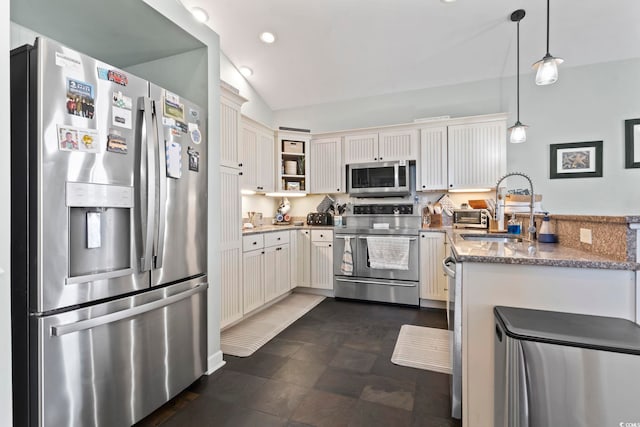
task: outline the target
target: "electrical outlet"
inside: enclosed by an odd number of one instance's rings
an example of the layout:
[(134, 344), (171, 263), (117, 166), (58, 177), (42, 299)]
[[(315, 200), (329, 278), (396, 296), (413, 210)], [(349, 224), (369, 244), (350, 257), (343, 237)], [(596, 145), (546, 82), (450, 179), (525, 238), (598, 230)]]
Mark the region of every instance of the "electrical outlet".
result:
[(592, 244), (592, 231), (593, 230), (589, 229), (580, 228), (580, 242), (588, 244)]

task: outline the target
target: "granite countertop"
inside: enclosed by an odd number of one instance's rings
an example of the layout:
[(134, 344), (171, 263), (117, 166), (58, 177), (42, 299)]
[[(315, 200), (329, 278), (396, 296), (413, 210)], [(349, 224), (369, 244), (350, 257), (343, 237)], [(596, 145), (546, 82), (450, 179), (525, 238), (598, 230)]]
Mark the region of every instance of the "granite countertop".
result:
[(482, 232), (477, 230), (458, 230), (448, 229), (447, 234), (457, 261), (491, 263), (539, 265), (546, 266), (624, 270), (638, 270), (640, 266), (637, 262), (620, 261), (576, 249), (565, 247), (558, 244), (523, 241), (515, 243), (508, 243), (485, 241), (476, 241), (464, 240), (460, 235), (466, 233), (477, 233)]
[(242, 232), (243, 235), (247, 235), (259, 233), (267, 233), (281, 231), (285, 231), (299, 229), (314, 229), (319, 230), (326, 229), (333, 230), (335, 226), (313, 226), (305, 225), (297, 226), (292, 224), (290, 225), (264, 225), (249, 229), (243, 229)]

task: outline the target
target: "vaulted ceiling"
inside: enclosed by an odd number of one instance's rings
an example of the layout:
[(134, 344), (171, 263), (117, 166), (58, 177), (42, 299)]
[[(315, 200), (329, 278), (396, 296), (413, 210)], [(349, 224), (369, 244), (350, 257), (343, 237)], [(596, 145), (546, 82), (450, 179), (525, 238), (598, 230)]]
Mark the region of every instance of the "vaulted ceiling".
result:
[[(181, 0), (187, 8), (197, 6), (206, 10), (210, 17), (208, 24), (221, 36), (221, 48), (236, 66), (248, 66), (255, 72), (248, 80), (274, 110), (493, 78), (515, 74), (515, 44), (516, 24), (509, 20), (510, 13), (522, 7), (527, 12), (521, 23), (521, 72), (528, 72), (531, 65), (546, 53), (546, 1), (540, 0), (459, 0), (448, 4), (438, 0), (326, 0), (313, 2), (301, 0)], [(640, 0), (552, 0), (551, 5), (551, 54), (565, 58), (565, 67), (640, 57)], [(257, 38), (262, 31), (271, 31), (278, 37), (274, 44), (266, 45)]]

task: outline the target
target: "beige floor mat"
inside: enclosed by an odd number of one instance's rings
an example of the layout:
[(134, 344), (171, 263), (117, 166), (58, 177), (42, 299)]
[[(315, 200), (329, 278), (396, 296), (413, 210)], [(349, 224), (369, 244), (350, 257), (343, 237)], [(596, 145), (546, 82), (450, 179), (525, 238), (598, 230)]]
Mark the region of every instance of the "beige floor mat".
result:
[(287, 297), (268, 308), (235, 325), (221, 333), (221, 349), (224, 354), (242, 357), (250, 356), (262, 346), (325, 299), (323, 296), (296, 293)]
[(447, 330), (416, 326), (412, 325), (402, 325), (391, 360), (394, 364), (439, 372), (449, 374), (452, 372), (450, 351), (451, 347), (452, 332)]

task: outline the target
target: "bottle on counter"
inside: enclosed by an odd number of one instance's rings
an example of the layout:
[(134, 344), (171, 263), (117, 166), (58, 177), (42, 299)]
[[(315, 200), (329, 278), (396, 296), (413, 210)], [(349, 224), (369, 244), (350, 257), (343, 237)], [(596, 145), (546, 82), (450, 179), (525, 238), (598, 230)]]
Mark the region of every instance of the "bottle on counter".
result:
[(557, 236), (554, 232), (553, 228), (551, 224), (550, 219), (548, 212), (544, 212), (544, 216), (542, 222), (538, 235), (538, 241), (545, 243), (555, 243), (558, 241)]
[(518, 235), (521, 234), (522, 229), (522, 225), (521, 221), (516, 218), (515, 213), (511, 213), (513, 214), (508, 222), (507, 231), (510, 234), (514, 234)]

